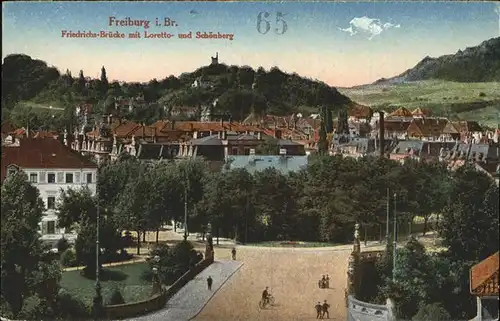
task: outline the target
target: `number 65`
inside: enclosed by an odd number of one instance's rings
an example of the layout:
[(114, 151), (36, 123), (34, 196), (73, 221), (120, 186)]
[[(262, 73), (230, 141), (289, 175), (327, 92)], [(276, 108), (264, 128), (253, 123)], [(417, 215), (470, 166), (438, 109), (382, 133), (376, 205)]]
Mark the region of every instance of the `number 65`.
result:
[[(271, 24), (270, 23), (267, 19), (269, 18), (270, 14), (267, 12), (260, 12), (257, 17), (257, 29), (259, 33), (263, 34), (267, 34), (271, 28)], [(286, 22), (284, 19), (285, 14), (281, 13), (282, 12), (277, 12), (276, 15), (276, 23), (277, 27), (274, 30), (276, 34), (281, 35), (285, 33), (287, 31), (288, 27)]]

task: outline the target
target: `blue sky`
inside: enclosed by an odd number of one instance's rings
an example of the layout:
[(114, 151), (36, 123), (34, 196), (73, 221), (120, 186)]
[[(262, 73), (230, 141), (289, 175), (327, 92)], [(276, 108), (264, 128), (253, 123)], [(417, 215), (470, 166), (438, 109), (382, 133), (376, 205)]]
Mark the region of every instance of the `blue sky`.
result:
[[(390, 3), (290, 2), (273, 3), (257, 2), (167, 2), (161, 3), (139, 2), (3, 2), (2, 58), (11, 53), (24, 53), (58, 67), (62, 71), (69, 69), (76, 75), (81, 68), (87, 76), (97, 77), (102, 65), (106, 67), (110, 79), (133, 81), (147, 81), (153, 78), (161, 79), (165, 77), (191, 71), (210, 62), (210, 56), (219, 53), (220, 61), (229, 64), (270, 67), (277, 66), (282, 70), (321, 80), (336, 86), (352, 86), (371, 82), (383, 77), (391, 77), (413, 66), (425, 56), (436, 56), (453, 53), (468, 46), (474, 46), (487, 39), (499, 36), (499, 14), (495, 12), (496, 3), (466, 2), (453, 3), (439, 2)], [(170, 39), (133, 39), (61, 38), (61, 30), (80, 32), (120, 31), (127, 35), (138, 30), (142, 36), (145, 29), (141, 27), (117, 27), (108, 25), (110, 15), (122, 19), (129, 17), (134, 20), (162, 20), (167, 16), (178, 22), (178, 26), (169, 28), (152, 26), (145, 31), (152, 33), (166, 31), (176, 36)], [(179, 39), (176, 34), (188, 32), (216, 32), (234, 34), (233, 40), (217, 39)], [(270, 13), (271, 31), (264, 35), (257, 32), (257, 14), (264, 11)], [(282, 35), (274, 34), (276, 15), (282, 13), (289, 29)]]

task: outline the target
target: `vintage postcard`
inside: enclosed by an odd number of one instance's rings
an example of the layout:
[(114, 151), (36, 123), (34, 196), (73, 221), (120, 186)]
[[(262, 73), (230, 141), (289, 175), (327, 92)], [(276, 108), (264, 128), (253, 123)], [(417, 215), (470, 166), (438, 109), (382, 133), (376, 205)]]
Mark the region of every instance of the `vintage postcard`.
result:
[(498, 319), (498, 178), (500, 174), (500, 5), (495, 2), (334, 2), (291, 1), (287, 2), (18, 2), (2, 3), (2, 290), (0, 315), (11, 320), (92, 320), (247, 321), (332, 319), (337, 321)]

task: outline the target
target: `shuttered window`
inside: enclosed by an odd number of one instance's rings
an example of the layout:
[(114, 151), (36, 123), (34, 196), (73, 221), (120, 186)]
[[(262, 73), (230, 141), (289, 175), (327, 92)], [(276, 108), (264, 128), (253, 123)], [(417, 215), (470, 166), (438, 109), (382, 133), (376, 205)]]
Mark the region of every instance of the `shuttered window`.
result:
[(64, 173), (62, 172), (58, 172), (57, 175), (57, 183), (64, 183)]

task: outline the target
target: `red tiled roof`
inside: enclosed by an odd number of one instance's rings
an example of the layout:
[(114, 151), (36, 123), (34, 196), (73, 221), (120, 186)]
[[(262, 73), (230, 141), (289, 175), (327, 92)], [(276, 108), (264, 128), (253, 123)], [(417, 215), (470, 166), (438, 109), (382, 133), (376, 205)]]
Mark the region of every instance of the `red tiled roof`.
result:
[(424, 108), (419, 108), (421, 107), (417, 108), (410, 113), (415, 116), (427, 116), (427, 117), (432, 115), (432, 113), (430, 109)]
[(454, 127), (461, 133), (481, 132), (483, 131), (482, 127), (475, 121), (457, 121), (453, 122)]
[(55, 139), (59, 137), (59, 135), (57, 132), (51, 131), (37, 131), (39, 132), (35, 132), (33, 138), (51, 138)]
[(348, 107), (348, 116), (350, 117), (363, 118), (369, 118), (373, 116), (373, 111), (370, 107), (358, 104), (359, 103), (351, 102)]
[(4, 134), (8, 134), (15, 130), (15, 127), (10, 123), (6, 121), (1, 124), (1, 133)]
[(403, 107), (401, 107), (396, 110), (397, 111), (392, 112), (389, 116), (396, 117), (411, 117), (413, 116), (411, 112), (407, 109)]
[(188, 132), (201, 131), (207, 132), (212, 131), (216, 132), (223, 131), (236, 131), (240, 132), (249, 131), (261, 131), (257, 127), (249, 125), (245, 125), (240, 123), (234, 122), (223, 122), (221, 125), (221, 122), (209, 122), (187, 121), (176, 121), (172, 123), (168, 121), (159, 121), (152, 125), (153, 127), (160, 128), (160, 132), (167, 132), (173, 130)]
[(495, 253), (484, 260), (477, 264), (473, 266), (470, 270), (470, 293), (480, 296), (499, 296), (499, 285), (498, 281), (499, 265), (499, 252)]
[[(408, 134), (417, 134), (416, 137), (420, 134), (424, 136), (438, 136), (442, 134), (444, 129), (448, 122), (447, 120), (441, 119), (432, 118), (420, 119), (417, 118), (412, 120), (411, 124), (407, 128), (408, 131), (413, 131)], [(420, 133), (417, 133), (417, 129), (418, 131)]]
[(7, 166), (11, 165), (15, 165), (21, 168), (97, 168), (97, 165), (71, 149), (58, 140), (51, 138), (22, 138), (20, 142), (19, 146), (3, 146), (1, 158), (1, 171), (2, 181), (4, 180), (7, 170)]

